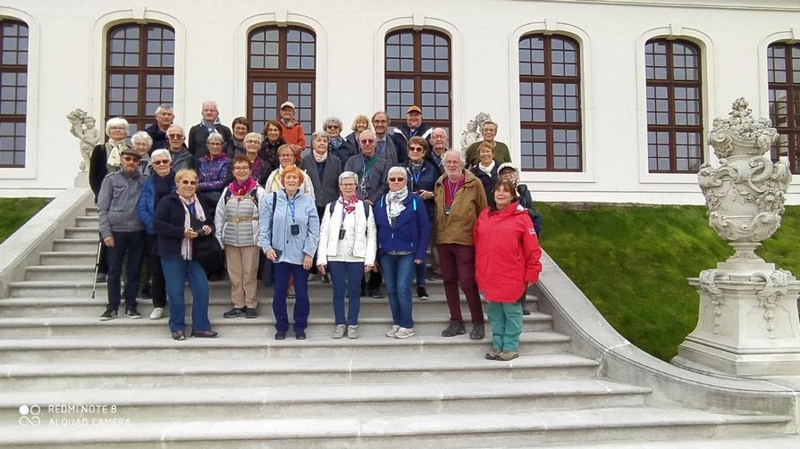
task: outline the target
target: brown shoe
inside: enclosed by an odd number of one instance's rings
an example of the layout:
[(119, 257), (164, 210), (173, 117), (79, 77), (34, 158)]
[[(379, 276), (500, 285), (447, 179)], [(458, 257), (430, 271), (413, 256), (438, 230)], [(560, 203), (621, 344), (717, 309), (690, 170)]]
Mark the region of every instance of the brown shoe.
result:
[(498, 354), (495, 359), (495, 360), (504, 361), (510, 361), (519, 357), (519, 353), (515, 351), (508, 351), (504, 350)]
[(497, 356), (503, 351), (493, 348), (484, 356), (488, 360), (498, 360)]

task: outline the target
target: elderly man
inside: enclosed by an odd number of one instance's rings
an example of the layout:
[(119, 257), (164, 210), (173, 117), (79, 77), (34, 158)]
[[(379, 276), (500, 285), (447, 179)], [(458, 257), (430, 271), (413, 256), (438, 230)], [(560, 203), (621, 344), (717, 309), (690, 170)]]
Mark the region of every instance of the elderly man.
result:
[(376, 138), (376, 153), (388, 161), (391, 167), (399, 165), (397, 153), (394, 140), (388, 135), (388, 128), (390, 124), (390, 120), (387, 114), (382, 111), (377, 111), (372, 117), (372, 123)]
[(169, 144), (168, 148), (171, 154), (172, 162), (172, 167), (175, 172), (185, 168), (192, 169), (196, 169), (196, 159), (184, 144), (185, 140), (184, 130), (180, 126), (173, 124), (168, 128), (167, 133)]
[(406, 123), (399, 126), (394, 129), (393, 137), (395, 144), (395, 148), (397, 152), (398, 161), (401, 165), (405, 165), (407, 158), (407, 143), (410, 138), (415, 136), (419, 136), (425, 139), (430, 146), (430, 142), (431, 127), (423, 123), (422, 111), (418, 106), (412, 105), (407, 109), (406, 118)]
[(304, 131), (299, 121), (295, 119), (295, 106), (291, 101), (286, 101), (281, 105), (279, 122), (282, 129), (282, 137), (286, 143), (293, 146), (297, 160), (301, 160), (300, 154), (306, 148), (306, 141)]
[(511, 163), (511, 158), (510, 153), (506, 144), (495, 140), (498, 127), (496, 123), (491, 121), (485, 121), (480, 129), (484, 140), (475, 142), (468, 147), (465, 153), (466, 165), (470, 167), (478, 163), (479, 159), (478, 149), (481, 143), (486, 142), (490, 143), (494, 149), (494, 159), (502, 163)]
[[(359, 141), (361, 148), (361, 153), (353, 156), (346, 162), (344, 170), (353, 172), (357, 174), (359, 184), (357, 192), (360, 199), (372, 206), (377, 203), (380, 198), (388, 192), (387, 176), (390, 166), (388, 162), (376, 154), (376, 142), (375, 133), (370, 130), (364, 130), (359, 136)], [(384, 296), (381, 290), (382, 277), (379, 271), (375, 271), (371, 275), (367, 286), (362, 279), (362, 296), (366, 293), (365, 287), (369, 288), (370, 295), (375, 298), (380, 298)]]
[(430, 140), (430, 151), (426, 153), (425, 158), (430, 161), (437, 171), (437, 178), (444, 174), (444, 170), (443, 155), (448, 149), (449, 140), (448, 139), (447, 132), (441, 128), (435, 128), (431, 131)]
[(219, 113), (217, 105), (214, 101), (205, 101), (202, 105), (201, 113), (202, 119), (199, 124), (192, 126), (189, 133), (188, 140), (188, 150), (197, 160), (208, 154), (206, 143), (208, 136), (214, 132), (218, 132), (222, 137), (224, 143), (232, 138), (232, 131), (226, 126), (222, 124), (219, 118)]
[(173, 124), (174, 118), (174, 114), (172, 106), (168, 104), (161, 104), (156, 108), (155, 115), (156, 123), (149, 126), (144, 130), (150, 135), (153, 142), (151, 148), (151, 152), (157, 149), (168, 148), (168, 144), (167, 129)]
[(127, 256), (127, 280), (124, 293), (126, 309), (125, 316), (134, 319), (142, 318), (137, 309), (136, 297), (139, 291), (140, 281), (140, 273), (146, 240), (143, 224), (138, 216), (138, 203), (142, 187), (147, 177), (137, 170), (141, 156), (136, 150), (128, 148), (121, 152), (121, 169), (105, 177), (102, 183), (97, 202), (100, 234), (108, 250), (109, 271), (107, 280), (108, 304), (105, 312), (101, 315), (100, 320), (104, 321), (116, 318), (121, 301), (120, 291), (122, 268)]
[(450, 324), (441, 334), (445, 337), (451, 337), (465, 333), (460, 303), (459, 283), (467, 301), (473, 326), (469, 337), (474, 340), (483, 339), (485, 335), (483, 311), (475, 277), (475, 252), (473, 238), (473, 230), (479, 214), (487, 207), (486, 195), (481, 182), (465, 168), (459, 152), (449, 151), (443, 155), (445, 174), (437, 180), (434, 188), (435, 208), (436, 237), (440, 266), (448, 307), (450, 311)]

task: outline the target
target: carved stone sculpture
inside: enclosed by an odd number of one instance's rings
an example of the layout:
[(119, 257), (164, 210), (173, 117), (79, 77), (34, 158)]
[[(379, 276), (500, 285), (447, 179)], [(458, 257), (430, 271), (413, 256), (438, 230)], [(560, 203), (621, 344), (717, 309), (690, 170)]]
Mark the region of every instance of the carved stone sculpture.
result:
[(79, 146), (79, 150), (83, 159), (79, 164), (79, 168), (83, 173), (88, 169), (92, 149), (102, 141), (102, 133), (95, 127), (96, 123), (95, 119), (87, 114), (87, 112), (80, 109), (75, 109), (66, 116), (71, 125), (70, 130), (71, 134), (80, 140)]
[(490, 114), (481, 111), (473, 120), (468, 121), (466, 128), (462, 133), (461, 138), (461, 150), (462, 154), (465, 154), (468, 147), (474, 143), (482, 139), (480, 131), (484, 123), (491, 120)]
[(784, 208), (785, 195), (792, 178), (786, 164), (765, 157), (778, 134), (767, 119), (753, 117), (747, 101), (740, 97), (734, 103), (728, 117), (714, 120), (709, 142), (719, 160), (717, 168), (707, 163), (701, 167), (698, 178), (708, 209), (709, 225), (735, 249), (735, 254), (715, 268), (703, 271), (697, 279), (690, 279), (690, 284), (697, 286), (700, 297), (700, 313), (697, 327), (680, 346), (674, 364), (701, 371), (748, 376), (775, 374), (800, 374), (800, 325), (797, 302), (800, 284), (790, 272), (778, 269), (755, 254), (755, 249), (779, 229)]

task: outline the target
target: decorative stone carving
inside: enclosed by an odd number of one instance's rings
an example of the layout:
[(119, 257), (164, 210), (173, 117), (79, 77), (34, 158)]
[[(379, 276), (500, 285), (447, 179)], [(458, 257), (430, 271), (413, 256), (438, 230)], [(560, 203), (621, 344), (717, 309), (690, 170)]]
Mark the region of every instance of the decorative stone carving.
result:
[(484, 123), (491, 120), (490, 114), (481, 111), (473, 120), (468, 121), (466, 128), (462, 133), (461, 138), (461, 150), (462, 154), (465, 154), (468, 147), (474, 143), (482, 139), (480, 131)]
[(708, 140), (719, 160), (717, 168), (705, 163), (698, 173), (699, 185), (706, 199), (710, 226), (735, 249), (735, 254), (725, 262), (718, 263), (716, 269), (704, 270), (697, 279), (690, 279), (690, 284), (697, 287), (700, 298), (700, 309), (697, 327), (680, 346), (673, 364), (701, 372), (739, 376), (790, 375), (800, 374), (800, 324), (797, 299), (800, 294), (800, 284), (790, 272), (779, 269), (755, 255), (755, 249), (780, 227), (786, 192), (793, 177), (783, 162), (773, 163), (765, 154), (778, 135), (767, 119), (753, 117), (746, 100), (739, 98), (734, 103), (728, 118), (717, 118)]
[(80, 109), (75, 109), (66, 116), (71, 125), (70, 131), (72, 135), (80, 140), (79, 146), (79, 150), (83, 159), (79, 165), (79, 169), (83, 172), (87, 171), (92, 150), (98, 144), (102, 141), (102, 133), (95, 127), (96, 121), (93, 117), (89, 116), (87, 112)]

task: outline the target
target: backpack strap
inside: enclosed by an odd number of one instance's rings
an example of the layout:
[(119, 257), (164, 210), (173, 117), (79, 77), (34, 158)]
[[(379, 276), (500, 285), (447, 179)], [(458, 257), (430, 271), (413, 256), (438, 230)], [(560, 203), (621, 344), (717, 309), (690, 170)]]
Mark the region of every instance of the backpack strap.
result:
[(273, 233), (274, 225), (274, 220), (277, 202), (277, 192), (273, 192), (273, 196), (272, 213), (270, 223), (270, 234), (271, 238), (270, 241), (270, 245), (273, 246), (274, 232)]

